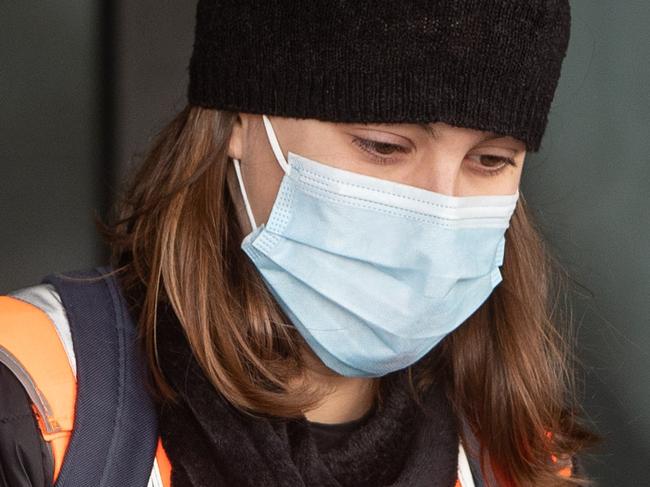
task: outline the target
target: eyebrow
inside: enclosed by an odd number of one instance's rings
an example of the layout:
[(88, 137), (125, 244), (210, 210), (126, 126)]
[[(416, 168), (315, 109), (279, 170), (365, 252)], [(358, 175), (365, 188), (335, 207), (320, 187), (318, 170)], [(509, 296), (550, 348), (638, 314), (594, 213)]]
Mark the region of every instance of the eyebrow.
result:
[[(436, 140), (440, 138), (440, 133), (438, 130), (428, 123), (417, 123), (416, 125), (426, 131), (427, 133), (432, 139)], [(482, 131), (487, 135), (481, 141), (481, 142), (503, 138), (508, 137), (505, 135), (496, 133), (489, 131)]]
[(417, 125), (421, 128), (425, 130), (430, 137), (434, 139), (434, 140), (439, 139), (440, 136), (439, 131), (434, 128), (434, 127), (427, 123), (418, 123)]

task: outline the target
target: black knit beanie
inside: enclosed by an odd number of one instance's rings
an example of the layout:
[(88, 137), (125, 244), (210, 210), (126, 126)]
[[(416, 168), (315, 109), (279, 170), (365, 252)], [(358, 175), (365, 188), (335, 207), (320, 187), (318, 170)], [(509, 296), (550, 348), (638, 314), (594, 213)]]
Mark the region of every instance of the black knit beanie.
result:
[(199, 0), (196, 19), (195, 43), (190, 65), (189, 103), (193, 105), (233, 111), (342, 122), (374, 123), (387, 122), (440, 122), (513, 136), (525, 142), (529, 152), (539, 149), (570, 36), (570, 6), (567, 0)]

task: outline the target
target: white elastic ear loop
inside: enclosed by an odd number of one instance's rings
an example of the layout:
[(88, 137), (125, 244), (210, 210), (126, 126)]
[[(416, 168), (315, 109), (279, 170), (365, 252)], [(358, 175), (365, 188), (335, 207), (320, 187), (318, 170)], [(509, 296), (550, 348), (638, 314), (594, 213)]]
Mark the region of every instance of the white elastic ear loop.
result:
[(254, 232), (257, 228), (257, 225), (250, 204), (244, 184), (241, 172), (240, 163), (239, 159), (233, 158), (233, 162), (241, 193), (242, 194), (245, 206), (249, 221)]
[(273, 128), (270, 121), (266, 115), (263, 115), (263, 120), (266, 132), (273, 151), (280, 166), (286, 174), (289, 172), (289, 165), (284, 156)]

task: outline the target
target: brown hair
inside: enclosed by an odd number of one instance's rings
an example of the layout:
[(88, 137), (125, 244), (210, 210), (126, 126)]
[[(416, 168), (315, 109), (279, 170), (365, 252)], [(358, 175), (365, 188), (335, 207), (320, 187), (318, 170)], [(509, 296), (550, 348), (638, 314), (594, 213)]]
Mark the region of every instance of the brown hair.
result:
[[(138, 286), (146, 290), (138, 319), (156, 389), (162, 397), (173, 398), (174, 393), (164, 379), (157, 362), (156, 345), (157, 306), (162, 299), (168, 301), (179, 319), (197, 360), (214, 386), (232, 403), (245, 412), (294, 417), (314, 407), (328, 390), (316, 390), (306, 382), (288, 391), (287, 386), (317, 361), (301, 337), (285, 318), (240, 247), (243, 235), (228, 186), (228, 144), (236, 113), (187, 106), (161, 131), (115, 208), (114, 220), (101, 228), (112, 249), (113, 262), (126, 292)], [(532, 223), (522, 196), (508, 231), (502, 282), (467, 322), (447, 337), (433, 351), (407, 370), (415, 399), (433, 381), (443, 381), (458, 417), (464, 417), (481, 444), (481, 462), (489, 461), (501, 485), (574, 485), (582, 481), (558, 476), (558, 468), (549, 461), (550, 455), (565, 459), (597, 440), (595, 435), (580, 423), (580, 410), (575, 399), (571, 333), (557, 306), (565, 294), (552, 278), (559, 275)]]

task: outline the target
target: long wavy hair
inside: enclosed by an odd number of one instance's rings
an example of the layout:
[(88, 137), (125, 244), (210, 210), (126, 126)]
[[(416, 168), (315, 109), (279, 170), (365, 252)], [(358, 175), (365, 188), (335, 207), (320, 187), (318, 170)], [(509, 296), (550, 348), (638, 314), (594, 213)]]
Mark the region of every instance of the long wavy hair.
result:
[[(314, 407), (330, 390), (313, 388), (307, 381), (288, 390), (317, 360), (298, 332), (287, 321), (258, 274), (239, 246), (244, 235), (228, 185), (229, 161), (227, 147), (237, 113), (187, 106), (161, 131), (121, 194), (108, 221), (99, 225), (112, 251), (112, 262), (126, 292), (137, 287), (145, 290), (138, 321), (156, 391), (163, 398), (173, 399), (174, 393), (162, 374), (157, 357), (156, 332), (158, 305), (163, 300), (170, 303), (197, 359), (209, 380), (233, 405), (248, 413), (295, 417)], [(463, 418), (479, 442), (482, 468), (488, 461), (500, 486), (551, 486), (585, 484), (586, 480), (558, 475), (562, 462), (599, 439), (582, 421), (582, 412), (576, 399), (575, 360), (572, 352), (574, 337), (565, 309), (565, 278), (545, 248), (521, 196), (506, 235), (506, 247), (502, 281), (485, 303), (464, 323), (406, 372), (415, 400), (434, 380), (442, 383), (458, 418)]]

